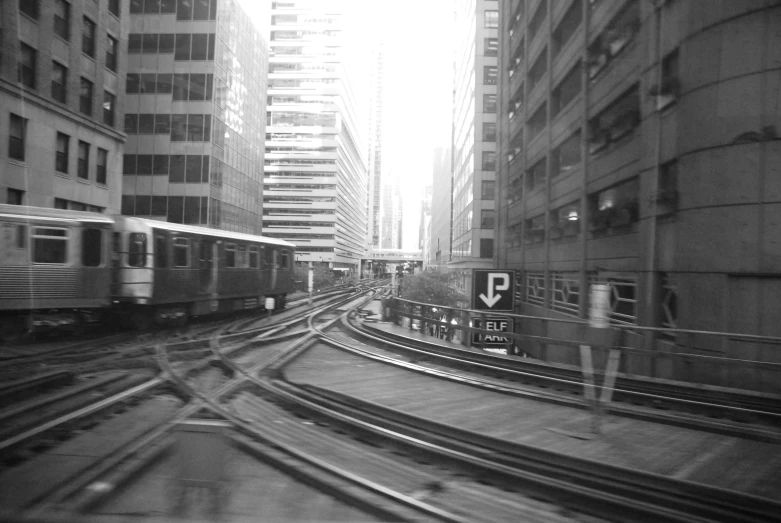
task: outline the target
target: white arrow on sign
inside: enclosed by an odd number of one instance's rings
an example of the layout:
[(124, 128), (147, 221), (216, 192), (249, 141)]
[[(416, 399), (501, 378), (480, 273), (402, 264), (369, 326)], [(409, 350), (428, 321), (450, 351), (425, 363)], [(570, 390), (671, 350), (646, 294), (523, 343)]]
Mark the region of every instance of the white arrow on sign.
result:
[[(501, 294), (494, 294), (494, 290), (499, 291), (509, 290), (510, 277), (504, 273), (489, 273), (488, 278), (488, 296), (482, 293), (479, 296), (489, 308), (493, 307), (501, 298)], [(494, 285), (494, 281), (499, 279), (503, 281), (503, 284)]]

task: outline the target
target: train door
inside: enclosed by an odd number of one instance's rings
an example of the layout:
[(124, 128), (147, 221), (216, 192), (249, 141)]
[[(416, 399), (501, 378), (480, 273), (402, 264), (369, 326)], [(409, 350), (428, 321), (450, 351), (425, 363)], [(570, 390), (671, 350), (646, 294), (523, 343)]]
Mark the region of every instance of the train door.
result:
[(210, 294), (214, 291), (215, 276), (214, 265), (215, 255), (215, 242), (211, 240), (203, 239), (199, 242), (199, 261), (200, 293)]
[(279, 253), (275, 247), (271, 252), (271, 277), (269, 289), (275, 289), (276, 287), (278, 271), (278, 261)]

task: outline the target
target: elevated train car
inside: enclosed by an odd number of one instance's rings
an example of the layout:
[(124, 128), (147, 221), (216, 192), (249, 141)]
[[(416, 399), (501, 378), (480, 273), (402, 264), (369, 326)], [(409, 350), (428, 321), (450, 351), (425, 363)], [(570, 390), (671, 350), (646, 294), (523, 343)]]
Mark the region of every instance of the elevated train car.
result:
[(114, 244), (118, 246), (117, 268), (113, 300), (123, 319), (135, 328), (143, 329), (154, 323), (185, 323), (189, 317), (219, 312), (227, 312), (262, 307), (266, 297), (275, 298), (275, 309), (284, 309), (287, 294), (293, 292), (293, 275), (294, 245), (282, 240), (226, 231), (139, 218), (118, 216), (116, 220)]
[(189, 317), (263, 307), (266, 298), (275, 298), (275, 309), (284, 309), (287, 294), (293, 291), (293, 263), (296, 246), (284, 240), (132, 217), (111, 216), (94, 213), (0, 204), (0, 341), (16, 338), (25, 333), (55, 329), (78, 331), (83, 324), (117, 316), (127, 326), (143, 330), (154, 324), (185, 324)]
[(94, 213), (0, 204), (0, 340), (16, 338), (28, 331), (56, 329), (79, 330), (84, 322), (97, 321), (99, 313), (110, 306), (110, 241), (114, 220), (111, 216)]

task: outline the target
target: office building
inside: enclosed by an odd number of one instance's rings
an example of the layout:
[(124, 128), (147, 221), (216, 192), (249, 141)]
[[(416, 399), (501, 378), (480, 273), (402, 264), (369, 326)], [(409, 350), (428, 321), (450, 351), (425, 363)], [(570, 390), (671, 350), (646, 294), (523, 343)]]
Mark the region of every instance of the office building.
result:
[(135, 0), (130, 2), (130, 20), (126, 107), (124, 129), (128, 136), (123, 165), (122, 213), (188, 224), (194, 224), (253, 234), (261, 233), (262, 180), (266, 107), (266, 76), (268, 47), (265, 38), (236, 0)]
[(494, 244), (494, 194), (496, 155), (496, 116), (495, 112), (497, 80), (498, 20), (498, 2), (494, 0), (461, 0), (456, 2), (455, 25), (455, 61), (452, 147), (453, 151), (451, 204), (452, 208), (451, 239), (452, 252), (448, 267), (453, 282), (462, 292), (470, 288), (472, 270), (476, 268), (489, 268), (493, 266)]
[(3, 145), (0, 149), (0, 202), (86, 211), (117, 213), (120, 207), (120, 177), (124, 136), (122, 132), (128, 15), (125, 1), (10, 0), (0, 3), (0, 135)]
[(368, 172), (367, 215), (368, 222), (367, 247), (371, 249), (380, 249), (381, 205), (383, 162), (382, 154), (383, 148), (383, 131), (384, 83), (384, 42), (379, 42), (373, 50), (372, 57), (372, 66), (369, 135)]
[(269, 119), (266, 140), (263, 234), (288, 240), (297, 244), (298, 260), (328, 264), (333, 269), (358, 271), (360, 259), (364, 256), (367, 232), (367, 151), (368, 97), (362, 76), (368, 77), (369, 67), (355, 59), (348, 48), (345, 1), (297, 1), (273, 2), (271, 14), (271, 27), (269, 79)]
[[(778, 111), (781, 9), (780, 2), (597, 0), (514, 0), (502, 3), (500, 22), (499, 167), (497, 176), (498, 226), (497, 267), (519, 269), (520, 313), (554, 317), (588, 317), (588, 288), (596, 282), (610, 286), (610, 321), (623, 324), (781, 336), (778, 296), (781, 292), (781, 218), (778, 177), (781, 163), (781, 115)], [(637, 335), (625, 344), (655, 350), (781, 362), (775, 347), (695, 335)]]
[(429, 241), (430, 260), (427, 264), (435, 266), (440, 271), (447, 271), (447, 263), (450, 259), (451, 215), (451, 200), (448, 196), (451, 191), (452, 180), (451, 165), (451, 149), (446, 147), (439, 147), (434, 149), (433, 156), (433, 185), (430, 228)]

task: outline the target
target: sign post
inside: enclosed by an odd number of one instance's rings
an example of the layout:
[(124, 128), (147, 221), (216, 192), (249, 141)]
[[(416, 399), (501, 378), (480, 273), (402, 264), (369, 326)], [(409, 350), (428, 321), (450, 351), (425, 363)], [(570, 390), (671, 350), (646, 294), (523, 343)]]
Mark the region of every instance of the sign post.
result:
[[(489, 312), (515, 312), (515, 272), (511, 270), (473, 269), (472, 278), (471, 306), (473, 310)], [(482, 317), (473, 319), (475, 328), (484, 328), (479, 325), (485, 325), (486, 330), (495, 330), (501, 332), (507, 332), (512, 331), (512, 324), (510, 320)], [(473, 332), (471, 338), (472, 344), (481, 347), (491, 347), (508, 346), (508, 340), (506, 336), (492, 335), (482, 335)], [(506, 322), (502, 327), (501, 322)]]

